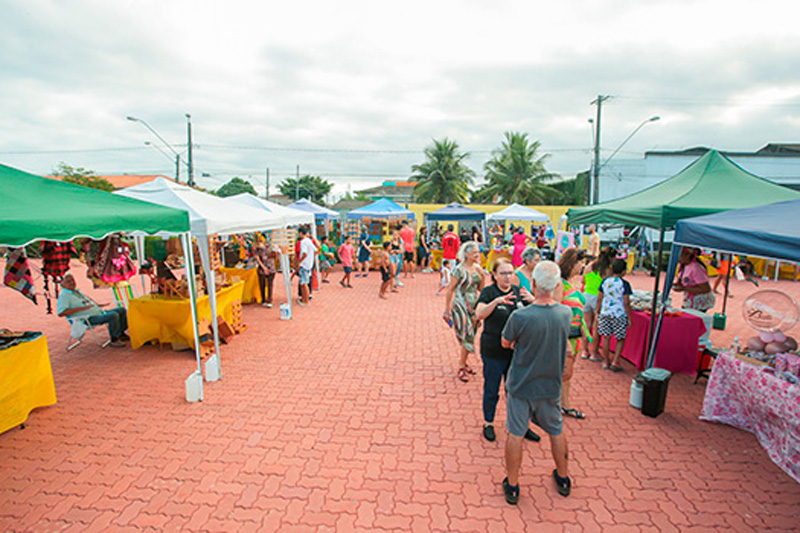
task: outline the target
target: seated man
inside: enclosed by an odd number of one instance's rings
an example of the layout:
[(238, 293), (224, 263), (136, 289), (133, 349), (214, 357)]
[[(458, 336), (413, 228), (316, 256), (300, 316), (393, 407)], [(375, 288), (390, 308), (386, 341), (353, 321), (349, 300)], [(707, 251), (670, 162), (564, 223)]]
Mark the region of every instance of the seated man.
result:
[(119, 307), (105, 311), (101, 308), (109, 304), (99, 305), (76, 288), (76, 281), (71, 273), (66, 273), (61, 282), (63, 290), (57, 299), (57, 310), (58, 316), (67, 317), (86, 318), (91, 325), (107, 324), (111, 341), (109, 345), (113, 347), (122, 347), (126, 346), (123, 341), (130, 339), (124, 332), (127, 328), (127, 320), (126, 309)]

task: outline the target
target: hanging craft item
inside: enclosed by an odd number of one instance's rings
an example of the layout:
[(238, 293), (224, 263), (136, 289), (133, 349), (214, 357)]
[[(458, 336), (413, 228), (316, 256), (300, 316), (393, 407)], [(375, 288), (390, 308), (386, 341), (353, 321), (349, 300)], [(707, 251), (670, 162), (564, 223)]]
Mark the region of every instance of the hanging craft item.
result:
[(4, 281), (6, 285), (20, 292), (27, 298), (37, 304), (33, 280), (26, 256), (23, 248), (17, 248), (9, 253), (6, 262)]
[(130, 256), (130, 246), (122, 241), (118, 235), (112, 235), (106, 238), (105, 245), (100, 254), (96, 267), (96, 272), (103, 282), (111, 284), (127, 280), (136, 274), (136, 268)]
[[(44, 283), (44, 295), (46, 300), (47, 314), (52, 314), (52, 306), (51, 299), (57, 299), (59, 291), (59, 283), (63, 275), (69, 270), (70, 254), (77, 254), (72, 242), (62, 242), (42, 241), (41, 248), (42, 257), (43, 261), (42, 272)], [(53, 281), (53, 293), (50, 293), (49, 281)]]

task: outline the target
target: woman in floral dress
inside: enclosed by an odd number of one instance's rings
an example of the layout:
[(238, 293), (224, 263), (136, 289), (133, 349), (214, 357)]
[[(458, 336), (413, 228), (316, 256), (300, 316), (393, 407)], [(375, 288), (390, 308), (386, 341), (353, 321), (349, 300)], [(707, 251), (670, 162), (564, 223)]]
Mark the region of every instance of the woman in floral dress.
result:
[(460, 357), (458, 377), (463, 382), (469, 381), (469, 375), (476, 373), (467, 363), (468, 353), (475, 353), (475, 336), (476, 328), (475, 311), (479, 295), (485, 283), (484, 272), (480, 265), (480, 253), (478, 244), (473, 241), (463, 243), (458, 253), (459, 264), (453, 270), (451, 282), (447, 289), (446, 307), (443, 317), (446, 322), (452, 326), (460, 345)]

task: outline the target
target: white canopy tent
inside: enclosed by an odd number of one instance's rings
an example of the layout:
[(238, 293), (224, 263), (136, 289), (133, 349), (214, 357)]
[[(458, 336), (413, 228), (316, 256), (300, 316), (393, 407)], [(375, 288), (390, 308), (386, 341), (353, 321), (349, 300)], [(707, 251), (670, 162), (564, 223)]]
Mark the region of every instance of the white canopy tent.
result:
[(273, 228), (264, 228), (267, 229), (272, 229), (305, 224), (313, 225), (315, 218), (314, 214), (311, 212), (283, 206), (255, 196), (249, 193), (243, 193), (238, 195), (232, 196), (224, 199), (225, 201), (256, 208), (264, 210), (276, 216), (276, 222), (279, 224)]
[[(158, 178), (151, 182), (119, 190), (115, 194), (156, 204), (183, 210), (189, 212), (191, 236), (196, 239), (207, 284), (212, 315), (212, 325), (215, 347), (215, 355), (208, 362), (213, 361), (216, 367), (215, 379), (209, 379), (209, 362), (206, 366), (207, 380), (212, 381), (221, 377), (221, 365), (219, 355), (219, 336), (216, 318), (217, 314), (215, 279), (210, 267), (210, 253), (208, 239), (210, 235), (225, 235), (254, 232), (277, 227), (282, 227), (277, 216), (263, 209), (238, 204), (234, 210), (230, 203), (222, 199), (163, 178)], [(142, 245), (143, 237), (137, 237), (137, 247)], [(190, 255), (190, 250), (185, 251)]]
[(521, 205), (514, 203), (502, 210), (488, 215), (486, 220), (493, 221), (519, 221), (542, 222), (550, 222), (549, 216), (539, 211)]
[[(265, 210), (278, 217), (276, 222), (280, 224), (271, 229), (281, 228), (305, 224), (310, 227), (313, 236), (316, 240), (315, 214), (313, 212), (280, 205), (257, 197), (249, 193), (243, 193), (225, 199), (225, 201), (237, 205), (244, 205)], [(293, 299), (291, 295), (291, 289), (290, 266), (288, 257), (282, 254), (280, 258), (281, 271), (283, 272), (284, 285), (290, 310), (290, 316), (293, 316)], [(319, 274), (319, 263), (315, 262), (318, 276)]]

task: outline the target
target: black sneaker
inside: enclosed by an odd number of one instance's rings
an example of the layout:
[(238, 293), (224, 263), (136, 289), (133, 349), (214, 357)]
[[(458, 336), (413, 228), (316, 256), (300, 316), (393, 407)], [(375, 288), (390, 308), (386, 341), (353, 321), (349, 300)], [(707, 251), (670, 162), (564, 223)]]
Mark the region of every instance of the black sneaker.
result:
[(496, 440), (496, 436), (495, 431), (493, 425), (484, 425), (483, 430), (483, 436), (486, 440), (490, 442), (494, 442)]
[(530, 429), (527, 429), (524, 438), (527, 440), (535, 442), (539, 442), (541, 439), (541, 437)]
[(562, 496), (566, 497), (570, 495), (571, 487), (571, 481), (569, 477), (562, 478), (558, 475), (557, 470), (553, 470), (553, 477), (556, 483), (558, 492)]
[(519, 500), (519, 493), (520, 491), (519, 486), (513, 487), (509, 484), (507, 476), (502, 482), (502, 486), (504, 491), (504, 495), (507, 502), (511, 505), (517, 505)]

